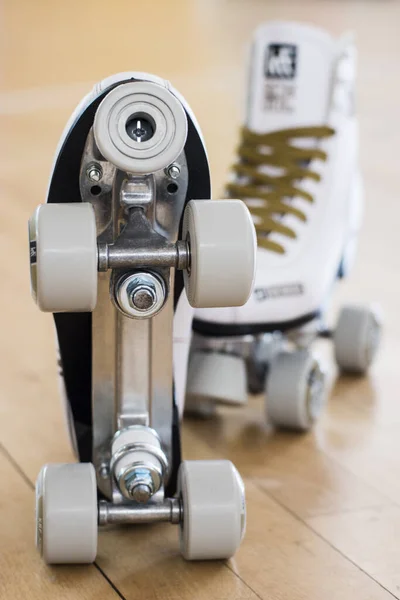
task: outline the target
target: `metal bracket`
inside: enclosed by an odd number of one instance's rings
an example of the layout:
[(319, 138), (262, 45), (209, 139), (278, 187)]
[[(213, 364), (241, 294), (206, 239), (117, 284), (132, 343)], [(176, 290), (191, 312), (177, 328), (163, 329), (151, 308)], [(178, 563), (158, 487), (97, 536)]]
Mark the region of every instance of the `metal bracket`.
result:
[[(188, 172), (185, 153), (176, 159), (177, 175), (171, 190), (171, 176), (162, 170), (147, 176), (131, 176), (116, 169), (100, 156), (91, 130), (87, 140), (81, 164), (80, 185), (82, 200), (91, 203), (94, 208), (98, 235), (98, 302), (92, 316), (92, 376), (93, 460), (97, 475), (97, 484), (102, 494), (116, 505), (126, 506), (128, 500), (121, 494), (110, 466), (112, 441), (117, 431), (135, 425), (150, 427), (157, 431), (169, 466), (172, 460), (173, 381), (172, 362), (172, 326), (174, 310), (174, 298), (170, 291), (174, 284), (174, 268), (186, 268), (189, 263), (188, 244), (177, 240), (188, 188)], [(133, 274), (140, 270), (156, 276), (164, 281), (165, 299), (161, 311), (148, 319), (145, 309), (153, 290), (139, 290), (135, 302), (143, 311), (139, 318), (128, 316), (118, 307), (113, 291), (126, 274)], [(164, 499), (164, 484), (146, 505), (162, 505)], [(144, 282), (142, 287), (152, 287)], [(163, 484), (168, 483), (168, 473)]]
[(142, 208), (136, 206), (129, 209), (128, 220), (126, 226), (116, 240), (112, 244), (98, 243), (98, 270), (103, 273), (109, 269), (132, 268), (165, 268), (188, 269), (190, 265), (190, 255), (188, 241), (170, 242), (152, 228)]

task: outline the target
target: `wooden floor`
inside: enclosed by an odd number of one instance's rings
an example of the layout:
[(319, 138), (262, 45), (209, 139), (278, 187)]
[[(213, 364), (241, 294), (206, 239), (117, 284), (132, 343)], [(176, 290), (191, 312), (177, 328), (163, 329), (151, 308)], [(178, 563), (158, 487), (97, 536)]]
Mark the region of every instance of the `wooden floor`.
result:
[[(399, 111), (400, 2), (385, 0), (188, 0), (140, 2), (136, 0), (54, 0), (2, 0), (0, 123), (1, 255), (0, 342), (0, 600), (184, 599), (353, 600), (384, 600), (400, 596), (400, 396), (399, 235), (400, 203), (398, 178), (400, 138)], [(338, 34), (349, 28), (356, 30), (360, 54), (359, 77), (359, 110), (361, 126), (361, 157), (367, 197), (367, 212), (356, 268), (351, 279), (336, 290), (334, 308), (344, 301), (379, 301), (385, 313), (385, 334), (382, 352), (368, 379), (341, 378), (334, 384), (326, 416), (313, 432), (304, 436), (268, 432), (262, 424), (262, 399), (254, 399), (244, 412), (227, 411), (211, 424), (187, 422), (184, 427), (184, 453), (186, 458), (228, 458), (234, 461), (247, 482), (248, 528), (243, 547), (230, 562), (190, 564), (180, 558), (175, 527), (164, 525), (101, 533), (98, 560), (94, 566), (48, 568), (42, 564), (34, 548), (34, 480), (43, 462), (72, 461), (58, 395), (52, 318), (37, 311), (29, 292), (27, 220), (34, 207), (45, 199), (47, 179), (58, 138), (71, 111), (94, 82), (111, 73), (126, 70), (150, 71), (168, 78), (189, 99), (207, 139), (216, 196), (222, 185), (232, 156), (242, 112), (245, 45), (255, 25), (271, 18), (311, 21)]]

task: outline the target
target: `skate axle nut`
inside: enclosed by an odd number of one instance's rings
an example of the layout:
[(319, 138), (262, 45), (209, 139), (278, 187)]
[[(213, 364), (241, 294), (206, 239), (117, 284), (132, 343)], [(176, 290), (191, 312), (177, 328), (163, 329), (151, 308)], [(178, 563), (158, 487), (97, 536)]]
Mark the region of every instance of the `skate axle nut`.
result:
[(165, 286), (161, 279), (154, 274), (149, 272), (139, 272), (128, 276), (119, 281), (116, 286), (116, 298), (118, 305), (123, 312), (129, 316), (141, 318), (153, 316), (163, 307), (166, 297), (166, 291)]
[(140, 503), (146, 503), (155, 492), (155, 486), (151, 471), (149, 468), (141, 467), (136, 467), (127, 473), (124, 478), (124, 483), (126, 491), (132, 499)]
[(127, 454), (118, 460), (113, 470), (116, 481), (123, 496), (128, 499), (141, 503), (146, 503), (161, 488), (163, 480), (163, 468), (160, 462), (151, 455), (144, 460), (135, 461), (134, 452), (129, 455)]
[(135, 286), (133, 292), (131, 292), (130, 301), (132, 308), (143, 311), (146, 311), (152, 308), (156, 301), (156, 292), (154, 287), (150, 288), (149, 286), (142, 285), (138, 284), (140, 285)]

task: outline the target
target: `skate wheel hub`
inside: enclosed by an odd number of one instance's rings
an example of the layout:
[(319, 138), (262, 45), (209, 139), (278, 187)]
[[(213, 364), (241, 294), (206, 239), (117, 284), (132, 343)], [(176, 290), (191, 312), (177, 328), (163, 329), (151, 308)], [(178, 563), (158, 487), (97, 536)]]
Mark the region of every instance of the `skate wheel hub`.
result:
[(145, 116), (135, 114), (129, 119), (126, 124), (126, 129), (128, 136), (138, 143), (141, 143), (147, 141), (153, 137), (154, 133), (154, 126), (149, 119)]
[(176, 160), (183, 150), (187, 135), (187, 120), (185, 112), (179, 100), (165, 88), (155, 83), (142, 81), (124, 84), (115, 88), (109, 92), (100, 105), (96, 114), (93, 129), (97, 146), (104, 157), (122, 171), (145, 174), (152, 173), (165, 168)]

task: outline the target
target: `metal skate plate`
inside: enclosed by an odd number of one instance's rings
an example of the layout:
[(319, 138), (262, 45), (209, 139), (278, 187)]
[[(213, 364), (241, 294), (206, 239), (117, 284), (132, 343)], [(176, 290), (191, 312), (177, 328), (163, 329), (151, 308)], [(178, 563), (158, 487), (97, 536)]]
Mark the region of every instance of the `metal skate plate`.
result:
[(279, 331), (239, 336), (214, 337), (194, 332), (192, 340), (191, 351), (213, 352), (238, 356), (242, 357), (246, 364), (248, 383), (250, 393), (261, 393), (264, 387), (269, 365), (273, 359), (278, 353), (292, 349), (309, 348), (318, 337), (327, 337), (331, 334), (324, 324), (323, 316), (319, 316), (300, 327), (283, 332)]
[[(149, 319), (132, 319), (119, 312), (110, 299), (111, 271), (99, 273), (97, 306), (92, 316), (92, 387), (93, 463), (96, 469), (99, 489), (108, 499), (121, 500), (120, 495), (107, 470), (110, 460), (111, 441), (116, 431), (137, 424), (151, 427), (157, 431), (167, 458), (171, 462), (173, 408), (172, 331), (174, 300), (170, 292), (161, 313)], [(91, 130), (88, 137), (81, 164), (80, 185), (82, 200), (92, 203), (95, 211), (99, 243), (111, 243), (116, 239), (126, 223), (126, 215), (120, 203), (120, 191), (125, 175), (118, 171), (98, 155)], [(146, 208), (146, 215), (156, 231), (173, 243), (177, 240), (188, 187), (188, 172), (185, 154), (183, 152), (176, 162), (180, 168), (180, 177), (172, 182), (162, 169), (154, 174), (154, 199)], [(100, 165), (103, 173), (101, 181), (94, 186), (88, 177), (88, 168), (94, 164)], [(170, 291), (174, 288), (174, 270), (162, 270)], [(168, 189), (171, 183), (176, 184), (177, 188), (172, 194)]]

